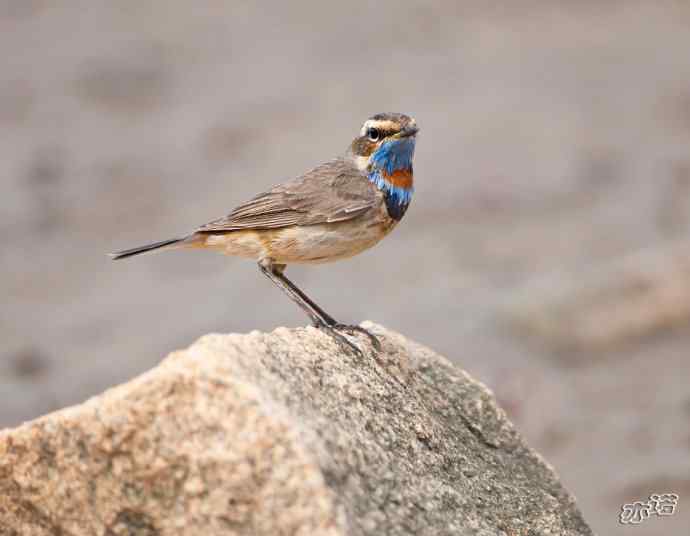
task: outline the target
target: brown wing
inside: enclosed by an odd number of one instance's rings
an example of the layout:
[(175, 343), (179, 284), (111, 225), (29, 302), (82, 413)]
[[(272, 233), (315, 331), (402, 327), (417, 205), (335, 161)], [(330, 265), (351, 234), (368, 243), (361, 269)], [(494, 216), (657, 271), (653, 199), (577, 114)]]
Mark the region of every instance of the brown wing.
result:
[(295, 225), (310, 225), (348, 220), (363, 214), (380, 202), (376, 189), (350, 162), (341, 158), (322, 164), (300, 177), (274, 187), (239, 206), (227, 216), (202, 226), (196, 231), (203, 233), (219, 233), (245, 229), (271, 229)]

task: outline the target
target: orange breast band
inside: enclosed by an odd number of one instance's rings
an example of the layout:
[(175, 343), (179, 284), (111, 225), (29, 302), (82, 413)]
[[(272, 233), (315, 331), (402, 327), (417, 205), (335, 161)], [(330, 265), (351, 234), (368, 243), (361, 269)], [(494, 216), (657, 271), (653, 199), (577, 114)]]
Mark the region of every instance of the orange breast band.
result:
[(384, 171), (382, 174), (384, 179), (393, 186), (401, 188), (407, 189), (411, 187), (413, 183), (413, 175), (411, 169), (398, 169), (389, 175)]

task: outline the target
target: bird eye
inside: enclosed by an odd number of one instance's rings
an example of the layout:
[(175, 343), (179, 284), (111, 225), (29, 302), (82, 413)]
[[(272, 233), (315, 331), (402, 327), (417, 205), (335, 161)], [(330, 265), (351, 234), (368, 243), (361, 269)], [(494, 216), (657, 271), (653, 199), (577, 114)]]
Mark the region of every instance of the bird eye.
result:
[(369, 128), (367, 133), (368, 135), (369, 140), (375, 142), (379, 140), (380, 138), (380, 133), (378, 129), (374, 128)]

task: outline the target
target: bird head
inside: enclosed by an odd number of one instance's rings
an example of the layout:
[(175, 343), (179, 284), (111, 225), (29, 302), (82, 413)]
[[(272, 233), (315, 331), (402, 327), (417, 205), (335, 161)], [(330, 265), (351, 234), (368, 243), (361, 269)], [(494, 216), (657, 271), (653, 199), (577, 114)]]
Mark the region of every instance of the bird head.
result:
[(350, 149), (350, 153), (356, 165), (383, 194), (389, 214), (393, 219), (398, 220), (402, 218), (411, 202), (413, 191), (413, 169), (412, 164), (418, 127), (414, 119), (406, 115), (398, 113), (381, 113), (373, 116), (365, 121), (358, 137), (353, 140)]
[(397, 171), (411, 171), (414, 152), (416, 135), (419, 129), (414, 119), (406, 115), (398, 113), (381, 113), (373, 116), (365, 121), (358, 136), (352, 142), (350, 151), (358, 167), (363, 171), (379, 170), (387, 175), (391, 175)]

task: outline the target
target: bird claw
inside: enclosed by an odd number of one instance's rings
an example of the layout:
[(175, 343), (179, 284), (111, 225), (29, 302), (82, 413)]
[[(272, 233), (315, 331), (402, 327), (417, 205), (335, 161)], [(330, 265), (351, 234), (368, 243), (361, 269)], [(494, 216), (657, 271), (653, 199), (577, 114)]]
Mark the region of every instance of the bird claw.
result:
[(362, 350), (356, 345), (336, 330), (335, 326), (330, 326), (323, 324), (315, 326), (329, 334), (336, 342), (339, 346), (343, 347), (352, 351), (360, 358), (364, 357)]
[(372, 345), (377, 351), (381, 351), (382, 347), (380, 342), (376, 336), (366, 329), (360, 326), (356, 325), (349, 325), (338, 323), (331, 326), (333, 329), (338, 330), (344, 331), (350, 333), (361, 333), (368, 337)]

